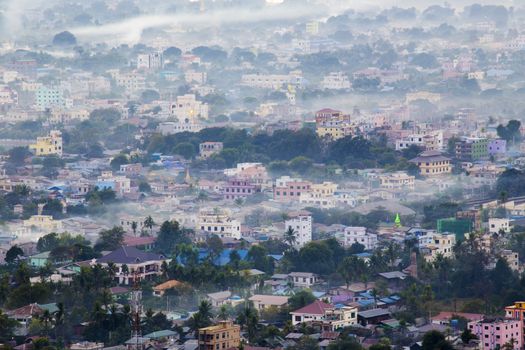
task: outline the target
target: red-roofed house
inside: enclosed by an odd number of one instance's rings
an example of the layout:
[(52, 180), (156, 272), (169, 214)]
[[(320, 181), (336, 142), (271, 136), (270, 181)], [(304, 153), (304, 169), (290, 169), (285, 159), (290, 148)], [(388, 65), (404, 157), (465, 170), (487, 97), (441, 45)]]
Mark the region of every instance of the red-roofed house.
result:
[(332, 331), (357, 324), (357, 307), (353, 306), (345, 306), (347, 305), (336, 306), (317, 300), (312, 303), (290, 313), (292, 317), (292, 324), (295, 325), (303, 323), (313, 323), (321, 326), (323, 331)]

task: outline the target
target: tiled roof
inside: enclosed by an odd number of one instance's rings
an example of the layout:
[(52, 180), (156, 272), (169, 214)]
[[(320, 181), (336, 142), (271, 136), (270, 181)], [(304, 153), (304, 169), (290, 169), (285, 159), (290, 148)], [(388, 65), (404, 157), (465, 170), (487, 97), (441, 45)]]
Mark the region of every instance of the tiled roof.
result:
[(317, 300), (312, 303), (301, 308), (293, 312), (294, 313), (303, 314), (307, 314), (324, 315), (325, 311), (325, 310), (334, 308), (333, 307), (332, 305), (331, 305), (318, 300)]
[(167, 259), (161, 254), (147, 253), (139, 250), (133, 247), (122, 246), (116, 250), (96, 260), (99, 263), (107, 263), (112, 262), (118, 264), (133, 264), (140, 263), (148, 261), (158, 261)]
[(7, 314), (9, 317), (16, 318), (28, 318), (34, 315), (38, 315), (42, 314), (44, 310), (38, 304), (34, 303), (35, 304), (31, 304), (12, 310), (8, 311)]

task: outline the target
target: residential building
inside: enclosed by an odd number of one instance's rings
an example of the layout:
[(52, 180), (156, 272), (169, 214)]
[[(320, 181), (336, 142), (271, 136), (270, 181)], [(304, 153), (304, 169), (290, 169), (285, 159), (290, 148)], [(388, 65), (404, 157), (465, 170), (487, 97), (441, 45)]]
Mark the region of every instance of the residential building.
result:
[(356, 243), (364, 246), (364, 250), (373, 250), (377, 247), (378, 241), (377, 234), (368, 232), (365, 227), (345, 227), (343, 231), (337, 234), (338, 240), (344, 247), (349, 247)]
[(490, 139), (488, 143), (488, 152), (490, 156), (504, 155), (505, 154), (507, 150), (506, 148), (507, 144), (506, 145), (506, 140), (500, 139)]
[(255, 88), (274, 89), (274, 90), (279, 89), (288, 85), (299, 85), (299, 86), (303, 84), (303, 77), (301, 71), (292, 71), (288, 74), (243, 74), (241, 78), (241, 85), (243, 85)]
[(290, 313), (292, 320), (292, 324), (295, 325), (306, 323), (320, 326), (323, 331), (335, 331), (350, 326), (357, 325), (357, 317), (358, 309), (354, 306), (336, 306), (317, 300), (312, 303)]
[(501, 258), (505, 260), (510, 268), (514, 271), (520, 271), (519, 253), (511, 251), (512, 250), (503, 250), (498, 254), (502, 257)]
[(239, 221), (231, 217), (231, 213), (226, 209), (215, 208), (215, 209), (206, 208), (200, 210), (197, 221), (196, 229), (207, 232), (210, 234), (215, 234), (221, 238), (226, 237), (237, 239), (241, 239), (241, 225)]
[(145, 77), (137, 72), (122, 73), (118, 71), (110, 71), (109, 73), (115, 81), (116, 85), (121, 88), (123, 88), (128, 95), (134, 95), (145, 89)]
[(290, 202), (294, 201), (299, 202), (300, 198), (303, 193), (308, 193), (311, 189), (311, 182), (303, 180), (299, 178), (292, 178), (288, 176), (283, 176), (276, 179), (274, 188), (273, 189), (273, 196), (274, 200), (281, 202)]
[(223, 143), (221, 142), (204, 142), (199, 144), (199, 154), (200, 158), (204, 159), (208, 158), (214, 154), (220, 153), (223, 149)]
[(248, 299), (253, 303), (253, 305), (256, 310), (263, 310), (267, 308), (273, 307), (280, 308), (286, 306), (288, 302), (289, 297), (287, 296), (269, 295), (255, 294)]
[(356, 127), (351, 121), (350, 116), (344, 114), (340, 111), (327, 108), (317, 111), (315, 115), (316, 125), (316, 132), (319, 137), (324, 138), (328, 138), (332, 140), (336, 140), (347, 136), (355, 134)]
[(170, 105), (170, 114), (175, 117), (180, 121), (189, 120), (194, 121), (197, 119), (201, 119), (208, 120), (209, 109), (208, 104), (201, 102), (197, 100), (195, 94), (186, 94), (181, 96), (177, 96), (176, 101)]
[(511, 223), (510, 219), (506, 218), (489, 218), (489, 232), (495, 234), (502, 232), (509, 233), (511, 228)]
[(439, 151), (443, 149), (443, 131), (430, 131), (421, 133), (413, 134), (403, 137), (395, 141), (395, 149), (399, 151), (409, 148), (411, 146), (417, 146), (422, 148), (427, 151)]
[(207, 73), (205, 72), (196, 71), (192, 70), (187, 70), (189, 71), (184, 72), (184, 77), (186, 82), (189, 83), (205, 84), (207, 80)]
[(60, 232), (62, 229), (62, 222), (58, 220), (54, 220), (52, 215), (32, 215), (31, 217), (23, 221), (23, 226), (29, 228), (35, 228), (41, 231), (46, 232)]
[(484, 160), (489, 158), (488, 146), (489, 146), (489, 140), (486, 138), (478, 138), (466, 137), (456, 142), (455, 147), (455, 155), (458, 160), (465, 161), (473, 161)]
[(325, 76), (324, 77), (322, 83), (321, 81), (321, 86), (323, 89), (336, 90), (348, 89), (351, 88), (351, 83), (348, 77), (345, 73), (341, 72), (332, 72)]
[(140, 281), (153, 279), (163, 274), (161, 268), (163, 262), (169, 263), (172, 260), (167, 258), (164, 255), (145, 252), (141, 251), (134, 247), (123, 246), (98, 259), (93, 259), (91, 265), (100, 264), (107, 267), (109, 263), (113, 263), (117, 270), (115, 274), (115, 280), (120, 284), (128, 285), (132, 284), (135, 280)]
[(226, 176), (249, 180), (253, 183), (258, 184), (264, 184), (269, 178), (268, 173), (265, 167), (262, 163), (238, 163), (235, 168), (224, 169), (224, 173)]
[(165, 296), (163, 295), (167, 292), (166, 291), (180, 287), (186, 286), (190, 288), (189, 286), (185, 285), (185, 283), (177, 280), (169, 280), (165, 282), (160, 284), (153, 287), (153, 296), (160, 297)]
[(30, 145), (30, 149), (34, 151), (36, 156), (46, 156), (55, 155), (61, 157), (63, 154), (63, 148), (62, 133), (58, 130), (51, 130), (49, 136), (39, 137), (38, 136), (35, 144)]
[(308, 192), (301, 193), (300, 199), (300, 203), (308, 205), (318, 206), (322, 208), (332, 208), (336, 206), (336, 199), (335, 194), (337, 190), (338, 185), (332, 182), (324, 182), (320, 184), (311, 184), (311, 190)]
[(230, 321), (222, 321), (218, 324), (213, 326), (198, 329), (197, 335), (198, 343), (198, 350), (217, 350), (238, 348), (240, 344), (240, 326)]
[(162, 69), (164, 66), (164, 61), (162, 52), (153, 52), (155, 53), (139, 54), (137, 57), (137, 69), (155, 70)]
[(409, 161), (419, 166), (421, 176), (430, 177), (451, 174), (452, 168), (450, 162), (450, 158), (443, 156), (441, 152), (437, 151), (424, 151), (417, 157)]
[(233, 178), (235, 179), (229, 179), (223, 187), (222, 191), (224, 199), (229, 200), (234, 200), (239, 198), (243, 199), (252, 195), (256, 193), (260, 193), (261, 189), (260, 185), (255, 184), (247, 180), (239, 179)]
[(318, 277), (316, 274), (307, 272), (292, 272), (288, 274), (288, 279), (295, 287), (299, 287), (310, 288), (318, 282)]
[(522, 344), (525, 344), (525, 301), (517, 301), (512, 305), (505, 307), (505, 318), (510, 319), (516, 320), (520, 322), (522, 329), (522, 333), (523, 335), (522, 340)]
[(97, 179), (95, 186), (100, 190), (107, 189), (111, 189), (121, 196), (131, 192), (131, 180), (125, 176), (118, 175), (114, 175), (111, 171), (103, 171), (101, 175)]
[(453, 248), (456, 243), (456, 238), (455, 234), (445, 233), (440, 233), (434, 232), (419, 237), (419, 248), (424, 257), (427, 262), (433, 261), (440, 255), (444, 257), (452, 257), (453, 253)]
[(205, 127), (201, 123), (192, 119), (187, 118), (183, 121), (171, 122), (163, 122), (158, 125), (157, 129), (163, 136), (174, 134), (185, 132), (197, 132), (203, 129)]
[(291, 214), (288, 220), (285, 221), (285, 226), (286, 230), (293, 229), (295, 237), (294, 246), (298, 249), (302, 247), (306, 244), (312, 240), (312, 216), (308, 213), (298, 213), (296, 214)]
[(399, 172), (389, 173), (380, 175), (379, 178), (380, 182), (380, 186), (385, 189), (399, 190), (408, 189), (414, 189), (415, 185), (415, 176), (409, 175), (405, 172)]
[(503, 348), (504, 346), (514, 340), (513, 349), (517, 350), (522, 349), (523, 343), (523, 327), (522, 322), (516, 319), (486, 319), (479, 321), (469, 322), (467, 328), (479, 339), (482, 350), (494, 350)]
[(42, 111), (56, 107), (66, 107), (66, 101), (63, 95), (63, 91), (59, 88), (55, 87), (48, 87), (42, 86), (36, 91), (35, 96), (35, 103), (38, 110)]
[(84, 341), (83, 342), (75, 343), (71, 344), (69, 348), (71, 350), (102, 350), (104, 347), (104, 343), (101, 343)]

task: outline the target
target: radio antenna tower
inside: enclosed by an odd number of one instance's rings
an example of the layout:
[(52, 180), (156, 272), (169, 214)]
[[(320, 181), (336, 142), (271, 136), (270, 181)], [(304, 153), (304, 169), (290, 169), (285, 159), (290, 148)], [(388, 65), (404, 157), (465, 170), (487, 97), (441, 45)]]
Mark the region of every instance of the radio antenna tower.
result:
[(138, 271), (134, 271), (133, 276), (133, 288), (131, 294), (131, 314), (132, 318), (131, 320), (132, 326), (132, 330), (131, 339), (135, 341), (135, 350), (141, 350), (143, 346), (142, 342), (141, 333), (140, 319), (142, 311), (142, 306), (141, 302), (142, 298), (142, 292), (140, 286), (140, 281), (138, 275)]

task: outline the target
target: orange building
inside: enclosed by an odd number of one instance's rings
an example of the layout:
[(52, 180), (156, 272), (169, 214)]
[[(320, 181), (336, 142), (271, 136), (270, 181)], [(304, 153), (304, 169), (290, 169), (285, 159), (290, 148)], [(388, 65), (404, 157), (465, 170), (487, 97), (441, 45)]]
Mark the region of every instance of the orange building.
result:
[(198, 329), (198, 350), (218, 350), (234, 348), (238, 348), (240, 344), (240, 326), (230, 321), (223, 321), (216, 325)]
[[(519, 320), (522, 326), (525, 327), (524, 323), (525, 315), (525, 301), (516, 301), (513, 305), (505, 307), (505, 317), (509, 319)], [(525, 338), (525, 328), (523, 333)], [(524, 342), (525, 340), (525, 339), (523, 339)]]

